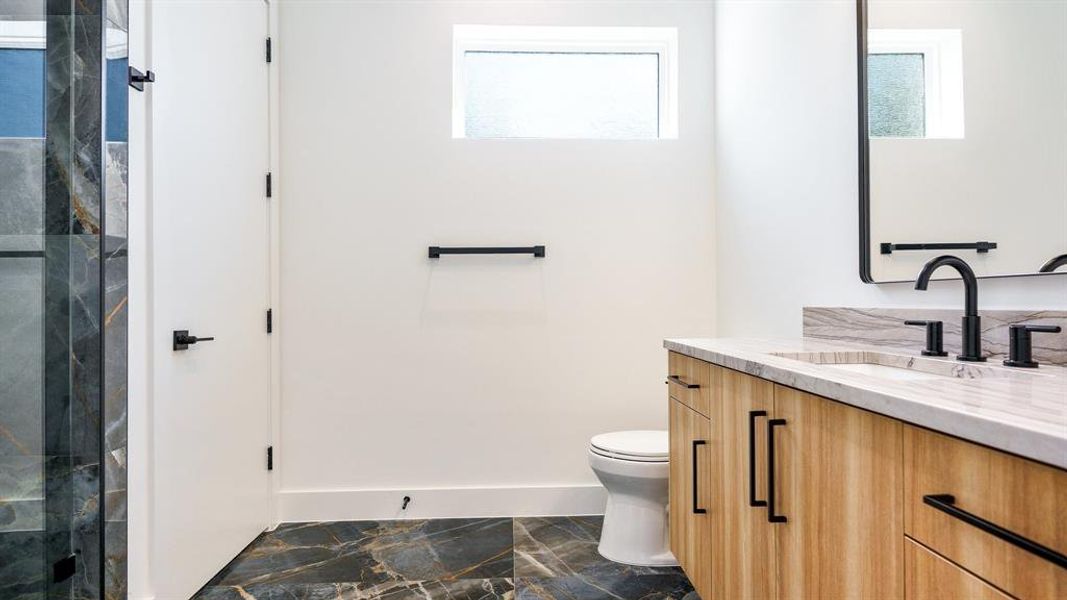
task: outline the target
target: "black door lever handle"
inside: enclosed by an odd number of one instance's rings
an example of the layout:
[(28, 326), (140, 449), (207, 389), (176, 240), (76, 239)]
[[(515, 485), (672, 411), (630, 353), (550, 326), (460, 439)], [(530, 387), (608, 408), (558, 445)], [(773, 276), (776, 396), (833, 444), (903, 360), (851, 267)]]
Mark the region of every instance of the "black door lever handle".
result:
[(193, 345), (199, 342), (209, 341), (213, 341), (215, 337), (204, 337), (190, 336), (188, 330), (175, 330), (173, 333), (173, 350), (176, 351), (187, 350), (190, 345)]

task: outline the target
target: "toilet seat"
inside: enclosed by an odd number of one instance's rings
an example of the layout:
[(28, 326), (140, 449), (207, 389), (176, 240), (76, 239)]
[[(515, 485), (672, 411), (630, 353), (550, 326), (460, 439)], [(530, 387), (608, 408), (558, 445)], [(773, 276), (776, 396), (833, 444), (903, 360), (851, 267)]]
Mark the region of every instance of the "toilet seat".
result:
[(606, 458), (635, 462), (664, 463), (669, 461), (669, 440), (667, 431), (621, 431), (597, 435), (590, 440), (590, 452)]

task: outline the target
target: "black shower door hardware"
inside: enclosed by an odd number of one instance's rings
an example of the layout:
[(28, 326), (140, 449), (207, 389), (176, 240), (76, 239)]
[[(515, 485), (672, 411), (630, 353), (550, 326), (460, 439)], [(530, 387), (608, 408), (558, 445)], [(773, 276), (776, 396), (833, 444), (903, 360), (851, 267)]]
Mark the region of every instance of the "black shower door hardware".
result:
[(756, 484), (756, 419), (760, 417), (767, 417), (767, 412), (763, 410), (749, 411), (749, 505), (752, 507), (767, 507), (767, 501), (757, 499)]
[(175, 330), (173, 333), (173, 350), (178, 351), (187, 350), (189, 346), (201, 342), (212, 341), (216, 338), (212, 337), (204, 337), (190, 336), (188, 330)]
[(955, 505), (955, 497), (949, 494), (932, 494), (923, 496), (924, 503), (950, 515), (981, 530), (1058, 566), (1062, 568), (1067, 568), (1067, 556), (964, 510)]
[(46, 255), (43, 250), (10, 250), (6, 251), (0, 251), (0, 258), (42, 258)]
[(143, 73), (134, 67), (130, 66), (128, 69), (128, 82), (131, 87), (138, 91), (144, 91), (144, 85), (147, 83), (153, 83), (155, 80), (155, 73), (149, 70)]
[(693, 506), (692, 510), (693, 514), (706, 514), (708, 509), (699, 507), (699, 499), (698, 482), (699, 478), (698, 459), (698, 447), (706, 445), (706, 440), (692, 440), (692, 472)]
[(775, 452), (774, 431), (775, 427), (786, 425), (787, 421), (784, 419), (769, 419), (767, 433), (768, 443), (768, 453), (767, 462), (768, 468), (767, 491), (767, 497), (768, 521), (774, 523), (783, 523), (787, 522), (787, 516), (776, 514), (775, 481)]
[(545, 245), (535, 245), (537, 246), (519, 247), (450, 247), (430, 246), (428, 250), (428, 256), (432, 259), (436, 259), (445, 254), (462, 255), (516, 254), (530, 254), (534, 257), (541, 258), (545, 257)]
[(950, 250), (975, 250), (979, 253), (988, 253), (990, 250), (997, 249), (997, 242), (979, 241), (971, 243), (880, 243), (880, 253), (884, 255), (892, 254), (895, 251)]

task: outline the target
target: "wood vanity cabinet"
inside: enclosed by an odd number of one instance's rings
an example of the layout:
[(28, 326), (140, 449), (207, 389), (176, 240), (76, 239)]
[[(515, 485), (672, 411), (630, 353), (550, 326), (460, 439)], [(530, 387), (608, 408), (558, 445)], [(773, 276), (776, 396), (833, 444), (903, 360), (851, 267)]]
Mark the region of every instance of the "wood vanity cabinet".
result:
[(773, 525), (776, 537), (778, 569), (778, 598), (797, 599), (826, 598), (903, 598), (903, 577), (902, 423), (892, 419), (780, 385), (775, 385), (775, 409), (770, 418), (785, 421), (775, 432), (776, 469), (767, 476), (777, 478), (775, 512), (788, 520)]
[(1063, 557), (1067, 552), (1067, 472), (979, 445), (913, 426), (905, 426), (904, 460), (905, 532), (911, 538), (978, 577), (1017, 598), (1067, 598), (1067, 563), (1057, 566), (1054, 558), (1040, 556), (994, 535), (986, 527), (968, 518), (977, 518), (1024, 542), (1035, 543)]
[(951, 562), (914, 541), (908, 538), (905, 543), (905, 597), (910, 599), (949, 600), (1007, 600), (1011, 598), (977, 577), (960, 568)]
[[(671, 545), (690, 578), (704, 566), (712, 567), (711, 596), (697, 588), (703, 598), (801, 599), (826, 598), (903, 598), (903, 570), (902, 425), (896, 421), (734, 371), (720, 368), (718, 401), (721, 406), (720, 488), (714, 488), (710, 521), (712, 559), (690, 568), (697, 558), (689, 554), (692, 543)], [(684, 438), (681, 422), (671, 417), (672, 458), (676, 440)], [(685, 520), (671, 503), (672, 536), (676, 530), (675, 522)]]
[(668, 367), (668, 390), (670, 442), (669, 531), (671, 549), (699, 594), (704, 598), (716, 597), (716, 563), (721, 561), (722, 554), (713, 547), (715, 540), (721, 538), (720, 498), (721, 450), (720, 402), (711, 402), (713, 394), (717, 396), (722, 368), (671, 352)]
[(711, 528), (712, 504), (711, 457), (711, 420), (672, 398), (670, 402), (670, 476), (669, 499), (670, 522), (669, 533), (671, 550), (693, 585), (702, 598), (715, 596), (712, 585), (714, 535)]
[(775, 539), (774, 524), (768, 522), (765, 509), (752, 504), (765, 506), (767, 497), (766, 458), (766, 425), (768, 416), (774, 412), (774, 383), (730, 370), (724, 370), (722, 381), (722, 438), (723, 442), (722, 501), (722, 540), (720, 546), (726, 562), (722, 572), (721, 599), (744, 599), (775, 598), (777, 593)]
[[(921, 600), (1067, 599), (1067, 472), (709, 363), (706, 370), (671, 355), (669, 368), (700, 374), (707, 404), (697, 404), (690, 390), (687, 405), (673, 395), (670, 400), (671, 471), (670, 546), (704, 600), (908, 599)], [(693, 515), (694, 500), (708, 512)], [(698, 481), (697, 498), (693, 497), (692, 481)]]

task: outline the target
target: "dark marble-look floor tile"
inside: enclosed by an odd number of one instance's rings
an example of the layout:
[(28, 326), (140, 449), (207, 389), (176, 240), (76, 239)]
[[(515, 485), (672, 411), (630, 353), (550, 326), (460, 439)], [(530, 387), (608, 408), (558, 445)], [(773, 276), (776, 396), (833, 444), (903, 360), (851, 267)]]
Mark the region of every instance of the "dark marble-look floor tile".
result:
[(468, 579), (511, 578), (513, 573), (513, 539), (511, 519), (441, 519), (412, 521), (374, 521), (285, 524), (274, 531), (265, 533), (219, 574), (211, 585), (247, 586), (268, 583), (317, 583), (358, 582), (369, 587), (391, 582)]
[(205, 588), (196, 596), (195, 600), (511, 600), (514, 596), (514, 585), (510, 579), (459, 579), (450, 581), (390, 582), (377, 585), (369, 585), (364, 583), (270, 584), (259, 584), (248, 586), (217, 586)]
[(603, 518), (599, 516), (578, 516), (572, 517), (514, 518), (515, 556), (515, 576), (535, 578), (581, 576), (591, 580), (638, 575), (678, 575), (681, 571), (676, 567), (641, 567), (612, 562), (601, 556), (597, 550)]
[(685, 575), (679, 572), (674, 574), (626, 575), (601, 578), (594, 580), (581, 576), (552, 577), (542, 578), (515, 578), (516, 600), (681, 600), (694, 591)]

